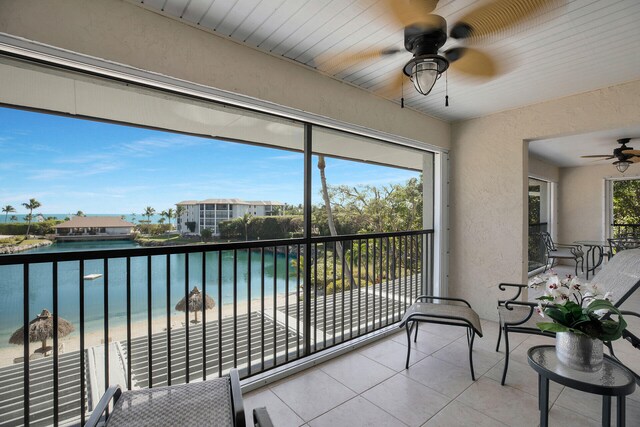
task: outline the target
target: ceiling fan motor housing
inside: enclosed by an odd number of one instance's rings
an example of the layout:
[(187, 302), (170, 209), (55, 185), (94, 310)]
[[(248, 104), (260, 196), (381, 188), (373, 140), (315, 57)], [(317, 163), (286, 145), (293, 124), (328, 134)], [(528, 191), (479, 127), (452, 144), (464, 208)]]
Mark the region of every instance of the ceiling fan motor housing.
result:
[(617, 142), (622, 145), (618, 148), (614, 149), (613, 154), (616, 157), (620, 160), (625, 160), (628, 158), (633, 157), (633, 155), (623, 153), (625, 152), (623, 151), (629, 150), (633, 150), (633, 147), (627, 147), (626, 145), (630, 140), (630, 138), (623, 138), (617, 140)]
[(434, 18), (432, 23), (428, 25), (418, 23), (405, 27), (404, 34), (405, 49), (417, 56), (432, 54), (437, 54), (439, 49), (444, 45), (447, 39), (447, 25), (445, 19), (437, 15), (430, 15)]

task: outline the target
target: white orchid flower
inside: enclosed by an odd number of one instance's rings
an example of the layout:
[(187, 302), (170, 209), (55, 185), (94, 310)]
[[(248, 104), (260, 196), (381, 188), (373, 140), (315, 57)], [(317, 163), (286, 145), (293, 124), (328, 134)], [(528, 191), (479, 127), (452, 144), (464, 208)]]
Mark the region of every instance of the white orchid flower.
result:
[(539, 286), (547, 281), (547, 278), (540, 275), (541, 276), (535, 276), (528, 280), (528, 287), (535, 288), (539, 287)]
[(569, 289), (573, 291), (578, 291), (579, 293), (582, 289), (582, 285), (580, 282), (580, 281), (577, 276), (575, 276), (569, 280), (568, 285)]
[(544, 312), (544, 308), (540, 302), (538, 302), (538, 305), (534, 309), (538, 315), (539, 313), (539, 315), (544, 318), (545, 316)]
[(554, 296), (554, 303), (560, 305), (564, 305), (566, 302), (570, 300), (570, 295), (571, 297), (570, 291), (565, 288), (559, 288), (557, 292)]
[(552, 276), (547, 280), (546, 285), (546, 293), (550, 296), (554, 296), (556, 293), (561, 287), (560, 281), (557, 276)]
[(586, 291), (585, 296), (595, 297), (602, 294), (601, 290), (598, 284), (593, 282), (585, 284)]
[(609, 291), (605, 293), (604, 298), (605, 300), (612, 301), (613, 299), (613, 293)]

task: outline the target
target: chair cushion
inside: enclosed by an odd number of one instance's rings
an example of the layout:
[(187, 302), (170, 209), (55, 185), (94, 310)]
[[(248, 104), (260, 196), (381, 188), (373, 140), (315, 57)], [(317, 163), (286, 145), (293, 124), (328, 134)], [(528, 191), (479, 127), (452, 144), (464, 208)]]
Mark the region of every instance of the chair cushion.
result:
[[(548, 252), (548, 256), (552, 258), (562, 258), (575, 259), (576, 255), (573, 254), (569, 248), (558, 248), (555, 250), (551, 250)], [(582, 252), (581, 251), (577, 251), (578, 256), (582, 256)]]
[(124, 391), (118, 400), (107, 422), (107, 427), (125, 426), (130, 427), (164, 425), (169, 426), (187, 425), (192, 426), (202, 426), (211, 425), (214, 419), (216, 426), (233, 426), (233, 411), (230, 385), (228, 376), (200, 382), (148, 389)]
[(482, 337), (482, 329), (479, 316), (473, 309), (465, 305), (443, 304), (438, 304), (427, 302), (416, 302), (408, 308), (404, 315), (401, 323), (403, 324), (407, 321), (415, 320), (429, 322), (442, 320), (457, 324), (461, 326), (467, 326), (470, 324), (478, 335)]
[(537, 329), (537, 323), (544, 321), (539, 315), (534, 312), (526, 322), (519, 324), (530, 314), (530, 308), (522, 306), (509, 306), (514, 309), (512, 311), (501, 305), (498, 309), (501, 325), (506, 324), (519, 327), (527, 327)]

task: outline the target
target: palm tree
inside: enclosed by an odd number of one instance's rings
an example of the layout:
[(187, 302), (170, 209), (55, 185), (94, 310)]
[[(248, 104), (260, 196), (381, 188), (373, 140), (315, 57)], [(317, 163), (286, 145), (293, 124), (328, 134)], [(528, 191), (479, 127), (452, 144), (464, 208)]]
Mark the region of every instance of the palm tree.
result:
[(27, 239), (30, 231), (31, 222), (33, 217), (32, 213), (34, 209), (41, 207), (41, 203), (35, 199), (31, 198), (28, 203), (24, 203), (22, 204), (25, 208), (29, 210), (29, 214), (27, 216), (28, 222), (28, 226), (26, 234)]
[(14, 207), (10, 205), (7, 205), (2, 208), (2, 212), (6, 213), (5, 214), (5, 224), (7, 221), (7, 217), (9, 213), (17, 212), (16, 211)]
[[(327, 214), (328, 227), (332, 236), (336, 236), (337, 232), (334, 221), (328, 190), (327, 182), (325, 172), (326, 164), (324, 155), (319, 155), (317, 166), (320, 172), (322, 190), (322, 194)], [(336, 249), (338, 261), (342, 260), (344, 253), (343, 247), (341, 242), (336, 242)], [(345, 273), (350, 284), (353, 285), (353, 280), (351, 272), (345, 262)]]
[(12, 215), (9, 220), (12, 222), (16, 222), (18, 221), (18, 217), (14, 215)]
[(252, 220), (252, 215), (249, 213), (245, 213), (241, 219), (242, 223), (244, 227), (245, 241), (249, 240), (248, 239), (248, 227)]
[(151, 222), (150, 217), (154, 215), (156, 213), (155, 209), (149, 206), (147, 206), (143, 215), (147, 217), (148, 224), (149, 223)]
[(171, 223), (171, 219), (176, 217), (176, 213), (174, 209), (173, 208), (169, 208), (165, 213), (165, 215), (170, 223)]
[(186, 207), (182, 205), (176, 205), (175, 215), (176, 221), (176, 228), (178, 228), (177, 226), (178, 220), (184, 213), (186, 211)]

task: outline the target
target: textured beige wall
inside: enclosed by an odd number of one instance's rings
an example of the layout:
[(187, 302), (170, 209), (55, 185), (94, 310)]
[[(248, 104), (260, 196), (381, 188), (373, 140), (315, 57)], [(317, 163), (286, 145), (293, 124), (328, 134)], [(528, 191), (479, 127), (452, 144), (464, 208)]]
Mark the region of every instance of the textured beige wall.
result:
[(0, 31), (43, 43), (147, 70), (272, 102), (286, 106), (447, 148), (450, 140), (450, 124), (408, 109), (401, 109), (398, 105), (283, 59), (277, 58), (119, 0), (1, 0), (0, 5)]
[[(600, 240), (604, 238), (606, 231), (604, 227), (605, 213), (605, 178), (618, 178), (623, 177), (611, 163), (601, 165), (569, 168), (562, 168), (559, 189), (560, 196), (559, 205), (559, 241), (569, 243), (578, 240)], [(638, 172), (631, 169), (623, 176), (631, 177), (640, 173), (640, 167), (632, 165), (632, 168), (638, 168)]]
[(529, 175), (536, 178), (540, 178), (545, 180), (557, 183), (560, 179), (560, 168), (535, 157), (529, 155), (528, 160), (528, 165)]
[(526, 181), (528, 170), (527, 140), (636, 125), (640, 122), (640, 81), (624, 84), (457, 123), (452, 126), (451, 179), (451, 251), (449, 282), (450, 294), (468, 299), (484, 318), (496, 318), (496, 301), (499, 296), (498, 283), (502, 281), (522, 282), (526, 276)]

